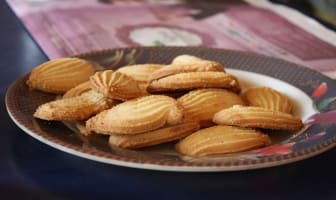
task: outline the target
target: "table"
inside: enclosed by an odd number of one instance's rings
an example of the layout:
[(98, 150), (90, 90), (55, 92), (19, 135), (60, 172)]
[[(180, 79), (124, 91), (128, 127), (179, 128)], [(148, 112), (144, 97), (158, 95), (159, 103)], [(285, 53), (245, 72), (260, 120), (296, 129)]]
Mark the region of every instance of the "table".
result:
[(11, 120), (6, 112), (4, 98), (6, 90), (10, 83), (18, 77), (30, 71), (34, 66), (47, 60), (47, 58), (27, 33), (5, 2), (1, 1), (0, 6), (0, 22), (1, 26), (0, 37), (0, 45), (1, 57), (0, 61), (1, 107), (0, 166), (0, 199), (7, 199), (127, 199), (216, 199), (301, 199), (336, 199), (336, 175), (335, 148), (315, 157), (287, 165), (263, 169), (234, 172), (210, 173), (189, 173), (152, 171), (115, 166), (92, 161), (74, 156), (55, 149), (34, 139), (19, 129)]

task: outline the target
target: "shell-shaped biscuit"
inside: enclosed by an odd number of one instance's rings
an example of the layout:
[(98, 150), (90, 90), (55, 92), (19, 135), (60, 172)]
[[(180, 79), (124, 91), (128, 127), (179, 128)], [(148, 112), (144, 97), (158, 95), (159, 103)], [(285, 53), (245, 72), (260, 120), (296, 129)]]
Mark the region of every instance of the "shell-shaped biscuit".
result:
[(165, 65), (155, 64), (139, 64), (135, 65), (131, 65), (122, 67), (116, 71), (124, 74), (128, 76), (141, 83), (147, 83), (148, 81), (150, 76), (156, 71), (162, 68)]
[(301, 119), (297, 117), (290, 114), (278, 111), (271, 110), (261, 107), (253, 107), (233, 106), (233, 107), (222, 110), (215, 114), (213, 119), (214, 123), (222, 125), (231, 125), (243, 127), (258, 128), (270, 129), (279, 130), (298, 130), (304, 126)]
[(110, 135), (109, 140), (109, 144), (114, 145), (121, 148), (126, 148), (133, 149), (151, 146), (168, 142), (177, 140), (185, 137), (191, 134), (199, 129), (199, 125), (193, 121), (186, 123), (175, 125), (165, 127), (149, 132), (133, 135), (120, 135), (114, 134)]
[(218, 89), (211, 88), (207, 89), (200, 89), (191, 91), (178, 99), (178, 102), (183, 106), (185, 118), (186, 121), (195, 121), (199, 122), (202, 127), (212, 125), (212, 119), (215, 113), (225, 108), (230, 107), (234, 105), (244, 105), (244, 103), (240, 96), (235, 93), (229, 91), (224, 89)]
[(126, 75), (119, 72), (114, 72), (111, 70), (107, 70), (103, 71), (97, 72), (92, 76), (90, 77), (90, 81), (91, 87), (92, 89), (101, 93), (113, 99), (124, 100), (132, 99), (138, 97), (142, 95), (142, 91), (139, 87), (138, 82)]
[(150, 95), (127, 101), (120, 104), (108, 110), (102, 112), (93, 117), (86, 122), (86, 126), (93, 131), (97, 133), (106, 134), (135, 134), (142, 133), (154, 130), (162, 127), (167, 124), (177, 124), (182, 122), (183, 118), (183, 111), (181, 106), (173, 98), (161, 95)]
[(77, 58), (61, 58), (46, 62), (38, 66), (32, 70), (26, 83), (29, 87), (33, 89), (37, 89), (42, 91), (51, 93), (62, 94), (79, 84), (89, 80), (89, 77), (95, 73), (95, 69), (91, 63), (85, 60)]
[(87, 81), (85, 82), (80, 84), (69, 90), (64, 94), (62, 98), (64, 99), (66, 98), (70, 98), (82, 95), (82, 94), (91, 90), (90, 83), (91, 82)]
[(176, 74), (180, 73), (193, 72), (201, 72), (212, 71), (225, 72), (223, 66), (219, 63), (214, 61), (206, 60), (201, 59), (197, 57), (186, 55), (182, 55), (177, 57), (173, 60), (172, 64), (161, 68), (161, 69), (154, 72), (150, 77), (149, 82), (165, 77)]
[(156, 93), (172, 91), (179, 91), (195, 89), (200, 88), (224, 88), (230, 90), (234, 92), (239, 93), (241, 90), (239, 83), (236, 77), (230, 74), (223, 72), (190, 72), (186, 73), (182, 73), (176, 74), (169, 76), (150, 82), (146, 90), (151, 93)]
[(181, 140), (176, 146), (176, 150), (181, 153), (192, 156), (202, 156), (220, 154), (231, 153), (249, 150), (271, 144), (271, 141), (268, 135), (262, 133), (256, 130), (244, 128), (229, 126), (215, 126), (204, 129), (202, 129)]
[(108, 99), (104, 95), (94, 91), (90, 91), (85, 93), (80, 96), (69, 98), (56, 100), (40, 105), (34, 113), (34, 117), (46, 120), (86, 120), (91, 116), (104, 110), (110, 108), (113, 103)]
[(271, 88), (267, 87), (254, 87), (256, 88), (251, 88), (244, 92), (243, 97), (243, 98), (248, 105), (262, 107), (287, 113), (291, 113), (292, 109), (292, 105), (288, 97), (281, 93)]

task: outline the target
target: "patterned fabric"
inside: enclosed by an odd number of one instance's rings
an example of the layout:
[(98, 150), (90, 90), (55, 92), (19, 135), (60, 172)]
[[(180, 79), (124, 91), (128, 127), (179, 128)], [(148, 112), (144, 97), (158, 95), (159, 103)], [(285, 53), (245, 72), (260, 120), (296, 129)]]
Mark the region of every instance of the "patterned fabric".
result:
[(336, 48), (333, 44), (323, 41), (314, 35), (302, 29), (269, 9), (258, 7), (239, 1), (196, 1), (178, 0), (161, 1), (143, 0), (132, 1), (104, 0), (69, 0), (65, 1), (51, 0), (7, 0), (9, 4), (34, 38), (50, 58), (70, 56), (88, 52), (114, 48), (141, 46), (201, 46), (254, 52), (287, 60), (316, 70), (332, 78), (336, 78)]

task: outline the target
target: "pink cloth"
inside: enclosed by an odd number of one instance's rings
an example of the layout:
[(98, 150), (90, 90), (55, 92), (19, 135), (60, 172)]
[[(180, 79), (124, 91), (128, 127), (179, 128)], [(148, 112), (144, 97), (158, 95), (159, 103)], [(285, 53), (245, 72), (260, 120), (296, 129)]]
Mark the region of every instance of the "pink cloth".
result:
[(140, 46), (170, 45), (177, 46), (203, 46), (255, 52), (288, 60), (303, 65), (321, 72), (330, 77), (336, 78), (336, 47), (323, 41), (294, 25), (278, 15), (270, 11), (254, 7), (244, 3), (195, 3), (189, 4), (179, 0), (166, 1), (160, 4), (155, 1), (113, 1), (91, 0), (69, 0), (65, 1), (45, 0), (7, 0), (10, 5), (45, 52), (50, 58), (54, 58), (75, 55), (81, 53), (119, 47)]

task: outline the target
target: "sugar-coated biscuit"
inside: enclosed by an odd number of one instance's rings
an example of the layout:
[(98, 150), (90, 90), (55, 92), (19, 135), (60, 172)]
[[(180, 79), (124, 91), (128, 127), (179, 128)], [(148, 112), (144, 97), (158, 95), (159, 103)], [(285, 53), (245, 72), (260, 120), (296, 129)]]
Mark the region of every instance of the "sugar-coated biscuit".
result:
[(104, 95), (94, 91), (89, 91), (79, 96), (75, 97), (56, 100), (40, 105), (34, 113), (34, 117), (46, 120), (86, 120), (91, 116), (102, 111), (111, 107), (114, 103), (109, 99), (104, 96)]
[(257, 106), (279, 111), (287, 113), (291, 113), (292, 111), (292, 107), (293, 107), (288, 97), (276, 90), (268, 87), (256, 87), (248, 89), (244, 92), (243, 97), (243, 98), (248, 105), (253, 106)]
[(132, 78), (126, 75), (119, 72), (115, 72), (111, 70), (107, 70), (103, 71), (97, 72), (92, 76), (91, 75), (90, 80), (91, 88), (96, 91), (101, 93), (109, 97), (110, 98), (120, 100), (126, 100), (136, 98), (142, 96), (142, 92), (137, 81), (136, 81)]
[(278, 111), (271, 110), (261, 107), (254, 107), (250, 106), (246, 107), (240, 106), (233, 106), (233, 107), (222, 110), (215, 114), (213, 119), (214, 123), (222, 125), (230, 125), (243, 127), (258, 128), (270, 129), (279, 130), (297, 130), (303, 127), (303, 124), (301, 119), (297, 117), (290, 114)]
[(183, 112), (182, 108), (176, 101), (176, 100), (170, 97), (161, 95), (150, 95), (135, 99), (124, 102), (108, 110), (102, 112), (93, 117), (86, 122), (86, 126), (91, 130), (97, 133), (104, 134), (137, 134), (146, 132), (154, 130), (162, 127), (167, 124), (177, 124), (182, 122), (183, 118)]
[(229, 91), (224, 89), (209, 88), (205, 89), (199, 89), (191, 91), (176, 100), (183, 106), (185, 118), (186, 121), (196, 121), (200, 123), (201, 127), (204, 127), (212, 125), (212, 119), (215, 113), (225, 108), (230, 107), (234, 105), (244, 105), (244, 103), (240, 96), (235, 93)]
[(191, 134), (199, 129), (198, 123), (192, 122), (185, 123), (174, 125), (166, 126), (156, 130), (140, 134), (130, 135), (111, 134), (109, 138), (109, 144), (122, 148), (126, 148), (133, 149), (151, 146), (168, 142), (174, 141), (185, 137)]
[(151, 93), (156, 93), (172, 91), (190, 90), (200, 88), (224, 88), (230, 90), (234, 92), (239, 93), (241, 89), (237, 78), (230, 74), (223, 72), (190, 72), (186, 73), (181, 73), (172, 75), (150, 82), (147, 91)]
[(85, 60), (77, 58), (59, 58), (44, 63), (38, 66), (32, 70), (26, 83), (30, 88), (40, 90), (45, 92), (58, 94), (62, 94), (79, 84), (89, 80), (89, 77), (95, 73), (95, 69), (91, 63)]
[(217, 125), (219, 126), (214, 126), (204, 129), (202, 129), (190, 135), (183, 139), (175, 146), (177, 151), (183, 154), (193, 156), (202, 156), (220, 154), (231, 153), (249, 150), (271, 144), (271, 141), (268, 135), (264, 134), (261, 132), (253, 129), (243, 128), (231, 126), (225, 126)]

